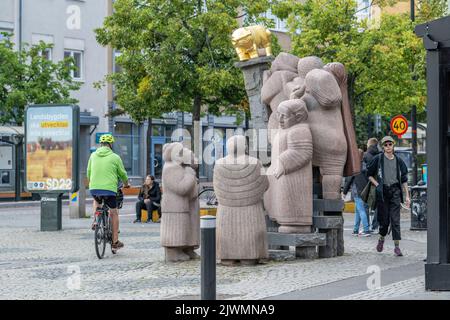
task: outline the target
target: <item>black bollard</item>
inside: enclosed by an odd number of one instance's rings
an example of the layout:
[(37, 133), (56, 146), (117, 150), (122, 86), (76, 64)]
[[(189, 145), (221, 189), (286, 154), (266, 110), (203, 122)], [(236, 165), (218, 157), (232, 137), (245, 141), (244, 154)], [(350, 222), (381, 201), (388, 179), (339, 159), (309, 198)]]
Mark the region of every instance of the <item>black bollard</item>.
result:
[(216, 216), (207, 215), (201, 217), (200, 227), (201, 229), (201, 300), (216, 300), (216, 229)]

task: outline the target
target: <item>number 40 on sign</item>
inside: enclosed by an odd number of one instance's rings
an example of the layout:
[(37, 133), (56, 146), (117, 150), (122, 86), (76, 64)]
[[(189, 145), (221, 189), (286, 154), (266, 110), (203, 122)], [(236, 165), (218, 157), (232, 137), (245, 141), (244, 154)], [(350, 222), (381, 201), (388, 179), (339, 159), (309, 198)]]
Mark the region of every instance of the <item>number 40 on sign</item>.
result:
[(408, 123), (407, 119), (403, 116), (401, 115), (397, 115), (391, 119), (390, 126), (392, 132), (400, 138), (401, 138), (401, 136), (407, 132), (408, 127)]

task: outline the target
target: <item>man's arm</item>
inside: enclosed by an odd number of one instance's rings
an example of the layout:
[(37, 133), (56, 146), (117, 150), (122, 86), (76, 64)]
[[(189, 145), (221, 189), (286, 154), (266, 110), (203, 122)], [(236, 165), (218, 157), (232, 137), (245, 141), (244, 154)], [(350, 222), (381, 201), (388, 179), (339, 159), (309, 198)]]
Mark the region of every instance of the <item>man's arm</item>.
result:
[(405, 203), (408, 208), (410, 205), (410, 198), (408, 186), (408, 170), (406, 165), (402, 159), (398, 158), (399, 163), (400, 167), (401, 178), (401, 182), (405, 196)]
[(84, 186), (88, 187), (91, 179), (91, 158), (89, 158), (88, 163), (87, 169), (86, 180), (86, 185)]
[(118, 170), (118, 175), (120, 179), (121, 179), (124, 184), (124, 188), (130, 187), (129, 186), (127, 173), (124, 167), (122, 160), (119, 156), (117, 156)]
[(154, 201), (158, 203), (161, 201), (161, 193), (159, 185), (157, 185), (155, 186), (156, 190), (156, 197)]
[(345, 195), (347, 194), (354, 179), (354, 176), (349, 177), (345, 178), (345, 182), (343, 190), (342, 194), (343, 193)]
[(374, 175), (377, 173), (379, 157), (377, 156), (375, 156), (369, 163), (367, 166), (367, 176), (368, 178), (372, 183), (374, 185), (377, 187), (379, 184), (375, 178), (374, 179)]
[(410, 196), (409, 194), (408, 183), (406, 182), (402, 184), (405, 195), (405, 203), (408, 208), (410, 205)]

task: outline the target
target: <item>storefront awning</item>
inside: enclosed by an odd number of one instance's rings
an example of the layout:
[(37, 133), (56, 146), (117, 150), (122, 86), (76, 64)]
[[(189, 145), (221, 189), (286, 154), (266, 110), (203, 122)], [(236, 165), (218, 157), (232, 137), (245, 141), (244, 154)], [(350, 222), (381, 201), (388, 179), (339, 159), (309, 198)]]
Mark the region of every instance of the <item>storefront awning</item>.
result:
[(22, 126), (0, 126), (0, 135), (5, 136), (20, 135), (24, 135), (24, 127)]

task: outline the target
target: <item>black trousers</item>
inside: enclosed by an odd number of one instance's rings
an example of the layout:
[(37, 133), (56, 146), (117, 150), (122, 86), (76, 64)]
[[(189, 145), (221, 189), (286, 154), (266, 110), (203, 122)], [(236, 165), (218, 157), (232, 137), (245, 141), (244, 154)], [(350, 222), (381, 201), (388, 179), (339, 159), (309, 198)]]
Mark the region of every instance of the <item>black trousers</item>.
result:
[(159, 217), (161, 217), (161, 212), (160, 207), (155, 206), (151, 201), (147, 204), (145, 204), (144, 200), (141, 200), (136, 203), (136, 218), (139, 220), (141, 220), (141, 211), (142, 209), (147, 210), (149, 218), (150, 219), (151, 219), (151, 215), (153, 210), (158, 210)]
[(377, 197), (377, 218), (379, 225), (379, 234), (382, 236), (386, 236), (388, 232), (389, 226), (391, 224), (392, 236), (393, 240), (401, 240), (400, 225), (400, 215), (401, 189), (399, 184), (390, 187), (386, 186), (383, 186), (383, 200), (381, 200), (381, 197)]

